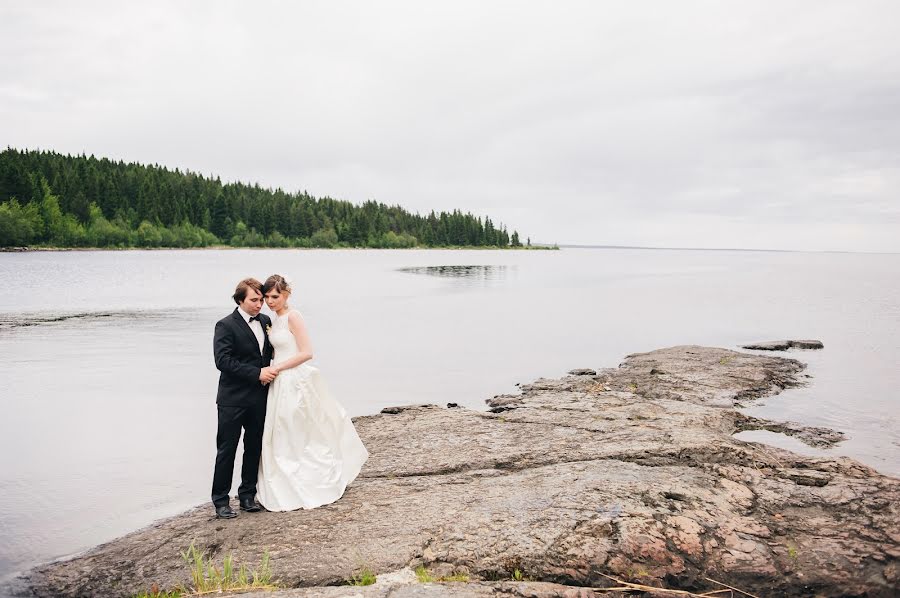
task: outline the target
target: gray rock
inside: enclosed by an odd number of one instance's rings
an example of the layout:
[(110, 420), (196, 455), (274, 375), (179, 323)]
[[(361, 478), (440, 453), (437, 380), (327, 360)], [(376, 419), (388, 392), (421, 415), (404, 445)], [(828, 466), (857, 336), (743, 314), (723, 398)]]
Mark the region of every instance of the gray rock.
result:
[(381, 410), (381, 414), (394, 415), (406, 412), (433, 409), (438, 409), (438, 405), (428, 404), (419, 404), (415, 405), (406, 405), (386, 407)]
[(592, 369), (588, 368), (577, 368), (569, 371), (568, 374), (578, 376), (586, 376), (584, 375), (591, 376), (596, 375), (596, 371)]
[(779, 422), (751, 417), (739, 413), (735, 420), (736, 431), (765, 430), (798, 438), (809, 446), (819, 448), (829, 448), (844, 440), (846, 436), (841, 432), (827, 428), (803, 426), (792, 422)]
[[(733, 406), (799, 384), (803, 365), (796, 360), (687, 345), (629, 356), (619, 368), (598, 371), (597, 375), (544, 379), (523, 386), (517, 401), (505, 400), (502, 414), (427, 406), (406, 407), (354, 420), (371, 456), (362, 473), (337, 503), (304, 512), (246, 514), (228, 522), (216, 520), (206, 505), (156, 523), (65, 562), (38, 567), (20, 580), (29, 596), (130, 596), (156, 583), (164, 589), (191, 582), (179, 552), (192, 543), (219, 560), (231, 553), (238, 563), (256, 564), (265, 550), (270, 552), (276, 576), (287, 589), (269, 596), (592, 596), (592, 589), (617, 585), (611, 578), (707, 593), (720, 588), (711, 579), (760, 596), (895, 596), (900, 590), (900, 482), (851, 460), (807, 457), (733, 438), (734, 431), (768, 423), (739, 414)], [(379, 574), (423, 566), (434, 572), (457, 571), (468, 574), (469, 583), (376, 585), (365, 588), (336, 587), (364, 565)], [(800, 440), (820, 437), (795, 425)]]
[(821, 341), (815, 340), (784, 340), (780, 341), (772, 341), (745, 345), (741, 348), (752, 350), (779, 351), (785, 351), (792, 348), (805, 349), (823, 349), (824, 345)]
[(791, 340), (790, 342), (791, 348), (808, 349), (816, 350), (825, 348), (823, 342), (818, 340)]
[[(506, 582), (439, 583), (374, 585), (363, 587), (320, 587), (289, 590), (263, 594), (264, 597), (289, 598), (430, 598), (434, 597), (449, 598), (620, 598), (633, 595), (617, 591), (607, 592), (594, 591), (590, 588), (568, 586), (560, 584), (541, 582)], [(236, 598), (260, 598), (259, 592), (234, 595), (230, 595)]]
[(522, 401), (521, 397), (517, 395), (497, 395), (492, 398), (487, 400), (486, 402), (492, 412), (497, 413), (511, 409), (521, 405)]

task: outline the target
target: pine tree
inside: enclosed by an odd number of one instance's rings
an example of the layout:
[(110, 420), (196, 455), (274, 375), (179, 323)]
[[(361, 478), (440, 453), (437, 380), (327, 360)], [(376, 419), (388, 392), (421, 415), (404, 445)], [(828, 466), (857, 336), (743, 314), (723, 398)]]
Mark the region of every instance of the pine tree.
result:
[(22, 221), (24, 210), (33, 203), (40, 214), (31, 242), (73, 246), (84, 245), (120, 246), (135, 242), (147, 246), (196, 246), (220, 241), (243, 245), (308, 246), (314, 239), (323, 246), (347, 245), (352, 246), (509, 246), (505, 227), (496, 227), (489, 217), (481, 218), (457, 209), (423, 216), (369, 199), (360, 206), (328, 197), (315, 198), (304, 192), (291, 193), (243, 183), (223, 184), (218, 177), (208, 178), (193, 172), (82, 155), (73, 156), (44, 151), (21, 151), (10, 148), (0, 153), (0, 199), (5, 227)]

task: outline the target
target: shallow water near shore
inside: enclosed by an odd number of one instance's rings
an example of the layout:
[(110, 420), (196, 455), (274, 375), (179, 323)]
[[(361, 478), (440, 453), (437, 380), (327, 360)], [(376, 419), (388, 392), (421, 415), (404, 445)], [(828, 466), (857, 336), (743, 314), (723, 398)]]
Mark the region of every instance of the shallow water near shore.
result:
[[(8, 291), (0, 297), (0, 373), (4, 382), (3, 404), (10, 416), (0, 420), (0, 484), (9, 503), (0, 515), (0, 577), (81, 550), (208, 500), (214, 452), (216, 371), (212, 363), (211, 340), (213, 323), (234, 308), (229, 297), (238, 278), (279, 273), (292, 275), (297, 291), (290, 301), (304, 313), (315, 347), (316, 363), (351, 415), (372, 414), (387, 405), (452, 402), (483, 410), (485, 399), (542, 376), (557, 377), (574, 367), (615, 367), (626, 354), (679, 344), (697, 344), (735, 348), (746, 342), (811, 337), (825, 342), (825, 350), (777, 353), (809, 363), (810, 385), (790, 390), (744, 409), (750, 415), (839, 429), (849, 437), (836, 448), (812, 454), (854, 457), (887, 474), (900, 475), (900, 371), (900, 255), (616, 249), (565, 249), (558, 251), (305, 251), (253, 250), (0, 253), (0, 277)], [(769, 433), (745, 432), (738, 437), (794, 449), (795, 440)]]

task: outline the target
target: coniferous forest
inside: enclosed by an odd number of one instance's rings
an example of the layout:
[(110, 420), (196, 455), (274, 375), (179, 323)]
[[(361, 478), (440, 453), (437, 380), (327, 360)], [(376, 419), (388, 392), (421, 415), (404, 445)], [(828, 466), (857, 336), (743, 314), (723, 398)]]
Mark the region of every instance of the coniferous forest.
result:
[(85, 156), (74, 156), (45, 151), (24, 151), (8, 148), (0, 154), (0, 247), (26, 246), (120, 248), (135, 247), (160, 247), (183, 248), (222, 245), (245, 247), (359, 247), (382, 248), (427, 247), (522, 247), (517, 231), (509, 235), (505, 226), (457, 210), (421, 215), (371, 200), (359, 206), (347, 201), (238, 183), (223, 184), (219, 178), (208, 178), (193, 172)]

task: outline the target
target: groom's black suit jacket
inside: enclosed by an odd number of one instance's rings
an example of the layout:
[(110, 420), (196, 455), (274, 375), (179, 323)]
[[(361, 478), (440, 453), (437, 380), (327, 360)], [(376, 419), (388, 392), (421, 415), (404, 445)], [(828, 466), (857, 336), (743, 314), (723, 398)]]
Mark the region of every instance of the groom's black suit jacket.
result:
[(263, 314), (259, 314), (264, 336), (263, 349), (260, 353), (258, 339), (236, 308), (232, 313), (216, 323), (213, 344), (215, 364), (220, 373), (217, 396), (217, 404), (222, 406), (237, 407), (253, 407), (265, 402), (268, 388), (259, 381), (260, 370), (271, 363), (274, 350), (268, 339), (267, 329), (271, 324), (269, 317)]

